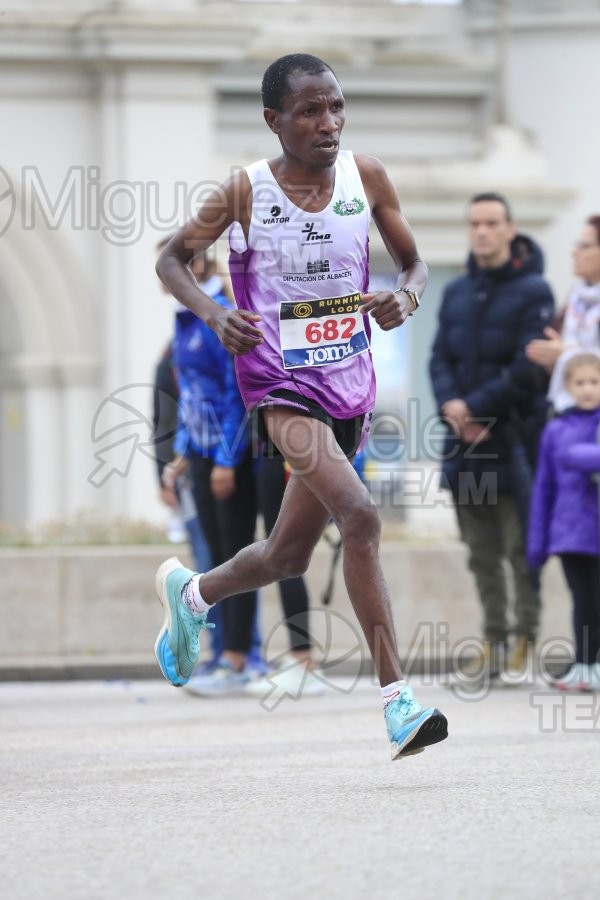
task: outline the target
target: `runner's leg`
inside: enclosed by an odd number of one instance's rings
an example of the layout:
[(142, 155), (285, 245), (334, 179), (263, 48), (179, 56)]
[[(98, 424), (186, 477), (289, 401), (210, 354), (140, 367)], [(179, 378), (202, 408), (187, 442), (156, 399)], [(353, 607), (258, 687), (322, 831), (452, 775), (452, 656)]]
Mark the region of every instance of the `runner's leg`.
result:
[(344, 544), (344, 575), (349, 595), (370, 649), (381, 684), (389, 684), (402, 678), (399, 662), (389, 599), (378, 557), (380, 522), (377, 510), (367, 490), (340, 449), (329, 427), (316, 419), (300, 415), (287, 408), (265, 410), (265, 424), (271, 439), (289, 462), (293, 473), (285, 493), (279, 517), (269, 538), (244, 549), (231, 560), (204, 575), (201, 581), (202, 596), (209, 605), (231, 594), (252, 589), (305, 571), (316, 543), (329, 517), (333, 518), (340, 530)]

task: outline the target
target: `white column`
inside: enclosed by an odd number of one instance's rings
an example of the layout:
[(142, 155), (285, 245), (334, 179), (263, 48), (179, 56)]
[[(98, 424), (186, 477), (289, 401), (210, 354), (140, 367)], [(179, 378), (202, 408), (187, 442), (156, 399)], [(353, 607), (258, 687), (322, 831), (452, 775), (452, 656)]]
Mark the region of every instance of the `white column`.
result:
[(0, 388), (0, 521), (12, 525), (23, 525), (27, 518), (27, 479), (26, 432), (25, 418), (26, 414), (26, 402), (23, 389), (15, 387)]
[[(206, 179), (213, 167), (214, 120), (212, 91), (208, 77), (198, 66), (162, 70), (142, 65), (105, 75), (102, 96), (103, 188), (110, 186), (121, 222), (112, 217), (106, 202), (103, 211), (106, 221), (102, 252), (105, 260), (104, 305), (106, 312), (106, 365), (105, 394), (132, 404), (142, 417), (151, 417), (151, 387), (156, 363), (173, 332), (173, 305), (161, 291), (154, 271), (156, 243), (186, 221), (194, 212), (188, 198), (194, 186)], [(122, 439), (120, 465), (128, 470), (126, 476), (115, 474), (97, 489), (107, 494), (111, 514), (137, 518), (164, 519), (164, 510), (158, 500), (154, 461), (138, 451), (130, 462), (126, 458), (136, 440), (143, 444), (150, 440), (150, 428), (142, 421), (114, 432), (114, 440)], [(114, 401), (105, 412), (115, 425), (126, 420)]]
[(64, 477), (63, 506), (66, 519), (82, 512), (92, 511), (97, 514), (104, 510), (100, 489), (89, 478), (99, 465), (95, 456), (98, 446), (92, 439), (91, 429), (93, 420), (93, 414), (99, 405), (100, 393), (96, 387), (85, 385), (68, 385), (63, 388), (61, 399), (61, 429), (64, 435), (64, 451), (61, 461), (61, 467)]
[(62, 482), (67, 476), (63, 469), (64, 447), (64, 436), (61, 426), (61, 390), (56, 386), (42, 386), (36, 385), (28, 388), (25, 395), (25, 413), (24, 417), (26, 446), (27, 524), (38, 524), (62, 519)]

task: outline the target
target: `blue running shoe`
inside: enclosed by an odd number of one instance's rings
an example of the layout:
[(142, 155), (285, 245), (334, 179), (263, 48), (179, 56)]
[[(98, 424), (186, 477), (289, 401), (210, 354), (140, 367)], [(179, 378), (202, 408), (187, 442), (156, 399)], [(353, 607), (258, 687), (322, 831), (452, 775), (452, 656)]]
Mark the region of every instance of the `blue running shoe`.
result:
[(202, 629), (215, 627), (212, 623), (208, 623), (206, 614), (192, 614), (181, 600), (182, 589), (196, 573), (182, 566), (177, 557), (172, 557), (160, 566), (156, 575), (156, 590), (165, 611), (165, 619), (155, 644), (155, 654), (162, 672), (167, 681), (176, 686), (181, 686), (187, 683), (191, 677), (199, 657), (199, 634)]
[(448, 735), (447, 721), (444, 715), (436, 708), (425, 709), (414, 699), (411, 688), (407, 685), (400, 688), (399, 697), (391, 701), (385, 708), (384, 713), (388, 734), (391, 744), (391, 751), (392, 761), (421, 752), (429, 745), (436, 743), (445, 739)]

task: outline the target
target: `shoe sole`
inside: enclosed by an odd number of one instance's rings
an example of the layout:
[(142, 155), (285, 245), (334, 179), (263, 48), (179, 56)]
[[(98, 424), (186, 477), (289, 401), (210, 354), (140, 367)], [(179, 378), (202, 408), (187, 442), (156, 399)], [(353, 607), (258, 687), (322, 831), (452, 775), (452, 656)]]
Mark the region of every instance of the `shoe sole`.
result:
[(161, 646), (163, 640), (171, 628), (172, 624), (171, 610), (166, 591), (166, 583), (168, 575), (182, 566), (177, 557), (171, 557), (160, 566), (155, 577), (155, 586), (158, 598), (164, 610), (165, 615), (162, 627), (155, 642), (154, 649), (155, 655), (165, 678), (175, 687), (181, 687), (184, 682), (178, 684), (168, 677), (161, 661), (163, 656)]
[(448, 737), (448, 724), (446, 718), (437, 708), (432, 715), (424, 721), (408, 739), (400, 746), (394, 741), (391, 746), (392, 762), (424, 751), (426, 747), (442, 741)]

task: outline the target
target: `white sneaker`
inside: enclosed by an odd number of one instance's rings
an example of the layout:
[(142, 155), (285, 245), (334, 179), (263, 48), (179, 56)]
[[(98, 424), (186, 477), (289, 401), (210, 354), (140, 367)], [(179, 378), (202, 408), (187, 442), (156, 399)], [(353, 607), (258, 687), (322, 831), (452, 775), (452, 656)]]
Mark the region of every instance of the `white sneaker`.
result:
[(247, 683), (244, 689), (245, 694), (261, 699), (283, 699), (286, 695), (295, 700), (303, 696), (318, 696), (324, 692), (324, 686), (318, 674), (306, 668), (305, 664), (291, 654), (285, 654), (279, 661), (275, 671)]
[(198, 696), (208, 697), (242, 695), (250, 679), (247, 669), (236, 671), (225, 659), (221, 658), (217, 667), (211, 672), (194, 676), (183, 686), (186, 692)]
[(589, 690), (596, 692), (600, 692), (600, 663), (596, 663), (589, 666)]
[[(559, 690), (569, 692), (585, 692), (594, 689), (591, 685), (592, 679), (591, 667), (586, 664), (576, 663), (571, 666), (567, 673), (553, 681), (553, 686)], [(600, 682), (599, 685), (597, 689), (600, 689)]]

